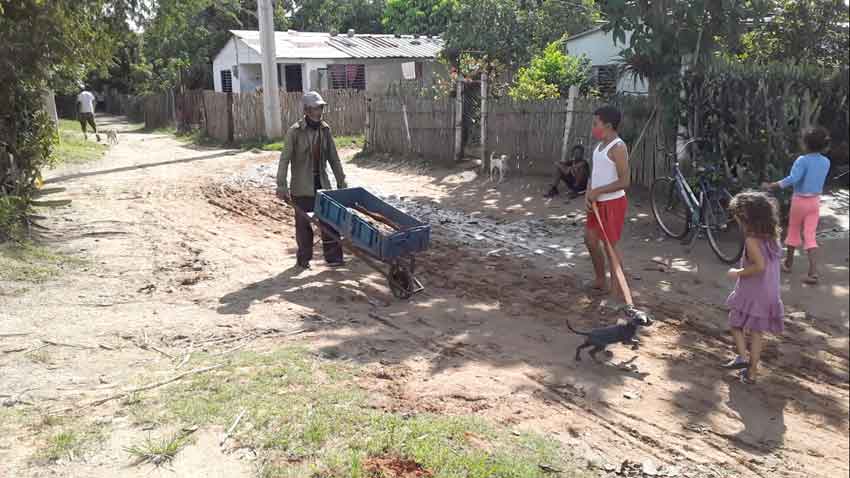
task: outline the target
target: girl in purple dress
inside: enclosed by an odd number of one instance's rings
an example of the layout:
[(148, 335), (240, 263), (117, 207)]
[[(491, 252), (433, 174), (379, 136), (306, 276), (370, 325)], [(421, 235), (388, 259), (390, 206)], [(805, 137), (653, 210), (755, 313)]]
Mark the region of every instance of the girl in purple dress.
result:
[[(756, 383), (764, 333), (782, 334), (783, 330), (784, 307), (780, 295), (780, 274), (782, 251), (779, 239), (780, 235), (778, 209), (775, 200), (763, 193), (755, 192), (745, 192), (735, 196), (730, 204), (730, 211), (746, 233), (746, 244), (740, 267), (728, 270), (729, 278), (737, 281), (735, 288), (727, 299), (727, 305), (730, 309), (729, 322), (732, 334), (735, 339), (738, 356), (723, 366), (729, 369), (742, 369), (740, 375), (743, 383)], [(745, 331), (750, 333), (751, 343), (748, 357)]]

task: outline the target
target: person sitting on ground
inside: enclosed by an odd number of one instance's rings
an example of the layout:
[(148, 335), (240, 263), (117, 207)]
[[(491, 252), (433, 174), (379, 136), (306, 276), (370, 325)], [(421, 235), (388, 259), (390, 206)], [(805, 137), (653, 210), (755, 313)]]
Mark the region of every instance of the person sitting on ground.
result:
[[(807, 128), (801, 137), (806, 153), (795, 160), (789, 176), (777, 182), (763, 184), (763, 188), (768, 190), (792, 187), (794, 192), (791, 203), (786, 241), (787, 250), (782, 270), (789, 273), (792, 268), (796, 249), (803, 245), (807, 253), (809, 261), (809, 271), (804, 283), (812, 285), (819, 283), (817, 260), (817, 247), (816, 235), (820, 213), (820, 198), (831, 164), (829, 159), (821, 153), (829, 146), (829, 134), (823, 127)], [(803, 238), (801, 242), (801, 231)]]
[(558, 187), (563, 180), (569, 192), (568, 199), (574, 199), (585, 193), (589, 176), (589, 172), (590, 168), (588, 162), (584, 159), (585, 147), (579, 144), (573, 147), (571, 153), (571, 158), (564, 161), (559, 161), (556, 168), (554, 183), (544, 195), (545, 198), (551, 198), (556, 196), (560, 193)]
[(95, 122), (94, 114), (95, 108), (95, 103), (96, 99), (94, 94), (87, 90), (84, 85), (81, 85), (82, 90), (77, 97), (77, 105), (78, 117), (85, 140), (87, 140), (87, 124), (91, 126), (92, 130), (95, 134), (98, 142), (101, 140)]
[[(318, 190), (331, 189), (331, 184), (325, 167), (329, 165), (336, 179), (337, 187), (341, 189), (347, 187), (343, 170), (329, 125), (321, 119), (325, 102), (317, 92), (311, 91), (303, 95), (304, 118), (291, 126), (287, 132), (280, 157), (277, 174), (277, 196), (287, 203), (297, 207), (295, 218), (296, 240), (298, 249), (297, 256), (297, 266), (305, 269), (309, 268), (313, 253), (313, 232), (311, 220), (303, 214), (314, 211), (315, 197)], [(337, 267), (344, 264), (342, 247), (338, 241), (325, 232), (326, 225), (321, 232), (325, 262), (331, 267)], [(287, 179), (291, 163), (291, 192)]]

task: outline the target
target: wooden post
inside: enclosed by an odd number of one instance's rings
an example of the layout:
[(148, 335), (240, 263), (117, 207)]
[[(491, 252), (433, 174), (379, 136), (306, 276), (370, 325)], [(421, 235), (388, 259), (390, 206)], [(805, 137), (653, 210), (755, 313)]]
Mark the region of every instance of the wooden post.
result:
[(412, 154), (412, 141), (410, 132), (408, 115), (406, 105), (406, 100), (403, 96), (401, 99), (401, 106), (403, 117), (403, 121), (405, 129), (406, 140), (407, 146), (407, 152)]
[(459, 72), (458, 74), (456, 89), (455, 112), (455, 160), (459, 161), (463, 159), (463, 76)]
[(261, 49), (261, 70), (263, 90), (263, 112), (265, 124), (265, 136), (269, 139), (280, 138), (282, 134), (282, 126), (278, 79), (278, 69), (276, 61), (274, 20), (272, 2), (271, 0), (258, 0), (257, 7)]
[(489, 171), (490, 165), (490, 160), (487, 154), (487, 138), (488, 116), (488, 75), (486, 71), (482, 73), (481, 88), (481, 119), (480, 123), (481, 127), (481, 157), (485, 172)]
[(561, 162), (566, 161), (569, 153), (569, 137), (574, 120), (574, 116), (576, 104), (579, 92), (578, 86), (571, 86), (569, 92), (563, 137), (561, 156)]
[(233, 93), (227, 93), (227, 144), (234, 144), (234, 129), (233, 100)]
[(364, 151), (368, 151), (370, 147), (372, 139), (371, 138), (371, 129), (370, 125), (371, 109), (371, 98), (366, 97), (366, 108), (365, 127), (364, 138), (365, 136), (364, 145)]

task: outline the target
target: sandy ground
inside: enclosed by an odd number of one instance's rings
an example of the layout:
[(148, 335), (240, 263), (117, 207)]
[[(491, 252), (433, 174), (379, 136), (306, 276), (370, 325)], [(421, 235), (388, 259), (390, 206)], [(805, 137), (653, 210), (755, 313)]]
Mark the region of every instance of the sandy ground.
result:
[[(0, 338), (3, 350), (32, 344), (41, 339), (93, 347), (50, 347), (49, 363), (31, 361), (11, 352), (0, 355), (0, 393), (14, 394), (30, 389), (22, 398), (52, 409), (82, 403), (134, 382), (140, 374), (170, 376), (174, 366), (165, 356), (135, 346), (144, 337), (168, 353), (183, 354), (173, 338), (209, 336), (211, 330), (247, 330), (259, 327), (292, 328), (317, 315), (335, 319), (302, 338), (311, 348), (335, 347), (351, 360), (382, 370), (362, 385), (374, 393), (375, 406), (391, 410), (475, 414), (509, 425), (550, 434), (603, 471), (624, 461), (652, 461), (679, 477), (848, 477), (848, 256), (846, 191), (829, 200), (835, 213), (824, 220), (824, 282), (815, 288), (801, 285), (804, 260), (795, 273), (782, 278), (788, 312), (785, 336), (769, 340), (765, 355), (765, 376), (757, 386), (744, 386), (716, 366), (732, 353), (722, 304), (731, 286), (704, 240), (688, 254), (677, 243), (661, 240), (639, 196), (633, 202), (624, 251), (640, 306), (656, 314), (656, 324), (642, 332), (640, 351), (615, 346), (609, 363), (575, 362), (571, 358), (580, 338), (566, 330), (565, 319), (581, 330), (615, 322), (616, 314), (580, 289), (580, 281), (589, 277), (589, 261), (580, 242), (581, 202), (542, 201), (543, 180), (514, 178), (497, 186), (477, 180), (473, 171), (419, 169), (404, 165), (348, 162), (349, 183), (506, 222), (530, 217), (575, 218), (576, 233), (559, 242), (559, 252), (524, 256), (491, 253), (455, 239), (435, 223), (431, 249), (419, 257), (419, 277), (428, 289), (407, 303), (393, 299), (382, 276), (355, 259), (341, 270), (329, 270), (318, 261), (310, 272), (295, 270), (292, 213), (279, 205), (268, 188), (221, 186), (223, 180), (277, 160), (273, 155), (189, 147), (168, 136), (126, 132), (101, 162), (51, 173), (49, 183), (66, 188), (72, 206), (48, 212), (46, 241), (84, 261), (86, 266), (39, 285), (0, 283), (0, 333), (25, 332), (30, 336)], [(38, 443), (26, 429), (0, 438), (0, 476), (42, 477), (147, 476), (152, 471), (129, 467), (123, 447), (148, 433), (127, 423), (115, 404), (92, 409), (92, 417), (107, 424), (107, 438), (89, 457), (34, 467), (30, 458)], [(212, 437), (217, 430), (200, 430), (200, 439), (175, 461), (176, 476), (252, 476), (251, 458), (222, 453)]]

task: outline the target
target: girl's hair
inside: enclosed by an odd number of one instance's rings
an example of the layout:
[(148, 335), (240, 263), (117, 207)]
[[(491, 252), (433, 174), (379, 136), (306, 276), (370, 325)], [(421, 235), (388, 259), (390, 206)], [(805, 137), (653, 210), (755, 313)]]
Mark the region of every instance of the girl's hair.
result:
[(748, 191), (736, 195), (730, 203), (729, 209), (733, 216), (741, 221), (744, 226), (746, 235), (766, 239), (779, 239), (780, 235), (779, 220), (779, 208), (775, 199), (762, 192)]

